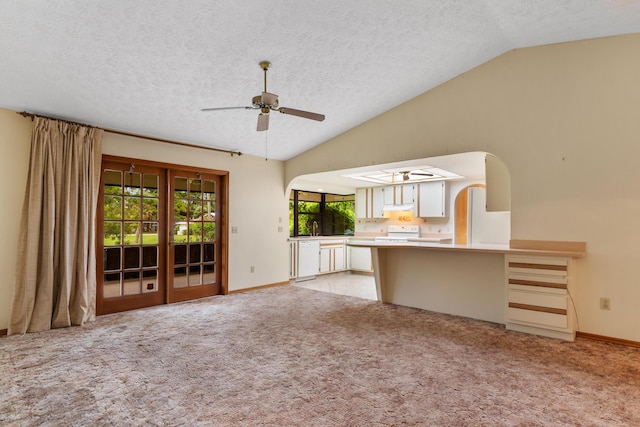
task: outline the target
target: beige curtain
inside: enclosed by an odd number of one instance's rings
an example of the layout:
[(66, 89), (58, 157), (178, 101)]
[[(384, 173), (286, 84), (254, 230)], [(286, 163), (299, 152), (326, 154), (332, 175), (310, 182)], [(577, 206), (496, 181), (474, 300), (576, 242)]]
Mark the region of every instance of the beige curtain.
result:
[(16, 280), (8, 334), (18, 334), (41, 331), (73, 325), (80, 325), (95, 318), (96, 273), (95, 268), (95, 220), (101, 170), (101, 151), (103, 130), (44, 118), (35, 117), (32, 137), (29, 172), (21, 222)]

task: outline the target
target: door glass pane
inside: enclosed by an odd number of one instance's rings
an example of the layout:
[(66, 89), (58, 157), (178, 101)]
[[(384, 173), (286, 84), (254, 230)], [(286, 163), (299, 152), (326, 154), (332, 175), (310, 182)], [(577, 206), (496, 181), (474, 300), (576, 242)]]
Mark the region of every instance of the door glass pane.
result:
[(215, 240), (215, 223), (207, 222), (206, 222), (202, 224), (203, 230), (203, 241), (208, 242), (214, 242)]
[(136, 295), (141, 293), (140, 278), (140, 271), (129, 271), (124, 273), (123, 288), (123, 295)]
[(202, 241), (202, 227), (201, 223), (190, 223), (189, 226), (189, 241), (192, 242), (198, 242)]
[(105, 221), (104, 224), (104, 246), (108, 246), (119, 245), (121, 244), (121, 222), (115, 222)]
[(143, 258), (142, 263), (143, 268), (152, 267), (158, 267), (158, 250), (157, 246), (144, 246), (143, 249)]
[(143, 208), (142, 219), (149, 221), (158, 221), (158, 199), (152, 198), (143, 198)]
[(121, 247), (110, 247), (104, 249), (104, 271), (115, 270), (120, 270), (121, 262), (120, 254), (121, 254)]
[(136, 172), (125, 172), (124, 175), (125, 186), (125, 190), (124, 195), (130, 195), (137, 196), (141, 195), (141, 174)]
[(104, 175), (104, 195), (122, 195), (122, 172), (114, 170), (105, 170)]
[(187, 286), (187, 282), (186, 267), (176, 267), (175, 269), (174, 267), (173, 287), (176, 288), (183, 288)]
[(121, 286), (121, 273), (116, 273), (104, 274), (103, 279), (103, 298), (109, 298), (118, 297), (122, 295)]
[(202, 284), (200, 276), (200, 265), (196, 265), (194, 266), (190, 266), (189, 269), (189, 286), (198, 286)]
[(156, 174), (144, 174), (144, 182), (143, 195), (146, 197), (159, 197), (159, 192), (158, 188), (159, 178)]
[(203, 267), (203, 282), (204, 284), (215, 283), (215, 268), (214, 264), (204, 264)]
[(212, 243), (208, 244), (204, 244), (204, 261), (207, 262), (211, 262), (215, 260), (214, 253), (214, 245), (215, 244)]
[(200, 260), (201, 252), (201, 245), (199, 244), (190, 244), (189, 247), (189, 258), (190, 264), (195, 264), (200, 263), (201, 259)]
[(187, 182), (187, 178), (179, 177), (175, 177), (174, 180), (174, 198), (177, 199), (186, 199), (188, 194)]
[(205, 180), (203, 182), (203, 200), (207, 200), (215, 202), (215, 181)]
[(140, 206), (141, 199), (137, 197), (125, 197), (124, 219), (129, 220), (134, 220), (141, 219), (141, 215)]
[(202, 202), (200, 201), (193, 201), (193, 200), (189, 202), (189, 219), (193, 221), (201, 221), (202, 219)]
[(140, 247), (125, 247), (124, 252), (125, 256), (124, 257), (124, 269), (140, 268)]
[(142, 226), (143, 228), (143, 238), (142, 243), (146, 245), (156, 245), (159, 243), (158, 232), (159, 224), (156, 222), (144, 222)]
[(200, 179), (191, 179), (190, 182), (189, 194), (189, 198), (193, 200), (201, 200), (202, 198), (202, 183)]
[(104, 219), (122, 219), (122, 196), (104, 196)]
[(124, 223), (124, 244), (128, 245), (137, 244), (141, 244), (141, 222), (134, 222), (128, 221)]
[(177, 265), (183, 265), (187, 263), (187, 245), (175, 245), (174, 250), (174, 264)]
[(158, 291), (158, 270), (147, 270), (143, 271), (143, 287), (142, 292), (145, 293), (155, 292)]

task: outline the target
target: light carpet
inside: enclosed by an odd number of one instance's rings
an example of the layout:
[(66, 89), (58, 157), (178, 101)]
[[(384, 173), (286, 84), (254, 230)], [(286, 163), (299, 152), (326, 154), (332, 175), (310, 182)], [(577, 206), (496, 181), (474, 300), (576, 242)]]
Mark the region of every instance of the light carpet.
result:
[(412, 425), (445, 426), (640, 425), (640, 349), (582, 340), (570, 343), (508, 331), (499, 325), (290, 286), (260, 290), (100, 317), (86, 326), (0, 339), (0, 426), (389, 426)]

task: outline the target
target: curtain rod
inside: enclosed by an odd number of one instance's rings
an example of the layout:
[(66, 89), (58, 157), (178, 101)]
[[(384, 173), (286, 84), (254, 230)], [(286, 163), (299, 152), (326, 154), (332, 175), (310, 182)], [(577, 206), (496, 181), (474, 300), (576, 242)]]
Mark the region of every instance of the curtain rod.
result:
[[(115, 134), (149, 140), (159, 142), (194, 148), (226, 153), (230, 154), (232, 156), (236, 155), (241, 156), (243, 152), (211, 147), (201, 146), (187, 143), (138, 134), (131, 133), (113, 129), (101, 128), (103, 131)], [(24, 117), (28, 117), (32, 120), (37, 117), (61, 121), (67, 123), (90, 127), (98, 127), (96, 126), (70, 121), (54, 117), (35, 114), (24, 111), (16, 113)]]

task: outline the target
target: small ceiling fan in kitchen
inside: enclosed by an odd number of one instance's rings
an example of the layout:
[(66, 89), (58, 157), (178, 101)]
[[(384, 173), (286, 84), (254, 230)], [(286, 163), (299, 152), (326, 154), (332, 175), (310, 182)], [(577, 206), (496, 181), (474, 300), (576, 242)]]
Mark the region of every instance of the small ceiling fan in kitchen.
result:
[(410, 180), (412, 176), (418, 176), (431, 177), (435, 176), (431, 173), (421, 172), (403, 171), (398, 173), (402, 175), (402, 180), (405, 181)]
[(286, 115), (290, 115), (318, 121), (324, 121), (325, 115), (286, 107), (279, 107), (278, 95), (267, 92), (267, 72), (271, 65), (269, 61), (263, 61), (258, 65), (264, 70), (264, 89), (262, 93), (252, 98), (252, 106), (246, 106), (225, 107), (209, 108), (204, 108), (200, 111), (211, 111), (237, 109), (241, 109), (260, 110), (257, 122), (257, 131), (266, 131), (269, 127), (269, 119), (271, 111), (279, 112)]

